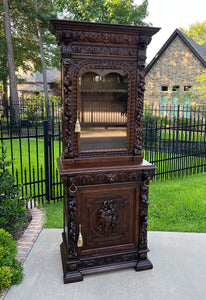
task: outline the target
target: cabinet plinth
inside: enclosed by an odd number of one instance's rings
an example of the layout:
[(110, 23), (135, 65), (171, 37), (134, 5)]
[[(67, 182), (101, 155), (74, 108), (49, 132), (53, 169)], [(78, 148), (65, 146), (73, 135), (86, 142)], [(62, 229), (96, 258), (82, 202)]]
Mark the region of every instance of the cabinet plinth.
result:
[(61, 48), (62, 119), (63, 147), (62, 156), (58, 160), (58, 166), (64, 189), (64, 228), (62, 236), (61, 253), (65, 283), (83, 280), (83, 276), (87, 274), (124, 268), (132, 267), (137, 271), (151, 269), (152, 265), (147, 256), (148, 251), (147, 242), (148, 191), (149, 183), (154, 174), (155, 167), (149, 163), (143, 160), (142, 150), (143, 124), (143, 110), (145, 83), (145, 71), (146, 49), (153, 35), (158, 32), (160, 28), (59, 20), (53, 19), (51, 23), (51, 30), (56, 36)]

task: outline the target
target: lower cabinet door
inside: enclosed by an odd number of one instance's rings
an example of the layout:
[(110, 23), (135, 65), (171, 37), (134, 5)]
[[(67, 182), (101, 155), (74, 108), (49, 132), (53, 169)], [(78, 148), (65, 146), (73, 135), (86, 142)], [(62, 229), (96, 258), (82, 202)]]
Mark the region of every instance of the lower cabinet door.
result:
[(83, 246), (78, 249), (79, 256), (106, 253), (112, 251), (123, 251), (137, 248), (138, 244), (139, 220), (139, 198), (140, 194), (138, 185), (133, 183), (129, 184), (116, 184), (95, 186), (91, 187), (87, 186), (79, 188), (77, 199), (77, 211), (79, 223), (81, 226), (81, 230), (83, 241)]

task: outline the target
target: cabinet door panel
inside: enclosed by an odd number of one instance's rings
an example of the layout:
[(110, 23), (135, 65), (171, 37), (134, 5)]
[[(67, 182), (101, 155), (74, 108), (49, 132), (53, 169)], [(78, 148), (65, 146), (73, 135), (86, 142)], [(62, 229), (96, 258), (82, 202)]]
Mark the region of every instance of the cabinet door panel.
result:
[(79, 191), (78, 204), (79, 219), (82, 226), (82, 233), (84, 242), (83, 247), (79, 249), (79, 254), (84, 255), (91, 253), (96, 253), (114, 250), (127, 249), (132, 249), (136, 247), (138, 242), (139, 206), (139, 190), (137, 189), (137, 185), (130, 186), (124, 187), (126, 186), (109, 185), (111, 186), (88, 189), (83, 188)]

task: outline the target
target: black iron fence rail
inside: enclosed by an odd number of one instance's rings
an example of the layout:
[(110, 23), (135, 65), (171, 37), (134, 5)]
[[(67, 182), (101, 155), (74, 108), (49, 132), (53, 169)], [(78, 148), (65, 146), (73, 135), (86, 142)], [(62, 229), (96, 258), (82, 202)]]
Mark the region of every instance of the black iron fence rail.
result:
[[(10, 171), (15, 177), (16, 181), (16, 185), (20, 185), (22, 197), (26, 199), (32, 199), (31, 205), (36, 205), (42, 203), (53, 201), (61, 201), (63, 197), (63, 189), (56, 162), (57, 157), (61, 156), (62, 149), (61, 107), (58, 103), (51, 105), (51, 119), (49, 123), (45, 118), (45, 109), (38, 105), (28, 101), (23, 103), (23, 109), (20, 109), (20, 126), (15, 127), (10, 117), (10, 111), (4, 110), (4, 114), (1, 114), (0, 131), (0, 140), (4, 150), (7, 148), (7, 155), (13, 159)], [(182, 109), (179, 105), (175, 111), (174, 107), (165, 110), (152, 106), (150, 107), (146, 106), (144, 113), (143, 140), (143, 152), (144, 158), (154, 164), (157, 168), (154, 180), (163, 180), (200, 173), (206, 171), (206, 111), (205, 107), (189, 107)], [(33, 115), (31, 120), (31, 110)], [(10, 107), (8, 105), (3, 108)]]

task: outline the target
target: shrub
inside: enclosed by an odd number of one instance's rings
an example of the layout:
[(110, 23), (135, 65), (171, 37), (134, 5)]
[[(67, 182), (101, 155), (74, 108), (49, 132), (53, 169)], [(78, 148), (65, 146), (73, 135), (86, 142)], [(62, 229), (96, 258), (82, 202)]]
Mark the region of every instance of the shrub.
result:
[(26, 219), (22, 218), (25, 216), (25, 202), (20, 195), (20, 191), (19, 187), (14, 187), (15, 181), (14, 177), (9, 172), (8, 167), (12, 162), (6, 159), (6, 154), (3, 150), (0, 157), (0, 227), (11, 233), (18, 226)]
[(156, 143), (159, 136), (158, 126), (159, 120), (161, 118), (159, 118), (151, 113), (150, 112), (146, 112), (148, 113), (144, 115), (143, 122), (143, 145), (146, 146), (152, 146)]
[(8, 287), (12, 284), (18, 284), (22, 281), (23, 275), (23, 269), (20, 263), (15, 258), (17, 253), (16, 246), (15, 242), (11, 234), (10, 234), (4, 230), (5, 229), (0, 228), (0, 292), (1, 294), (2, 290)]

